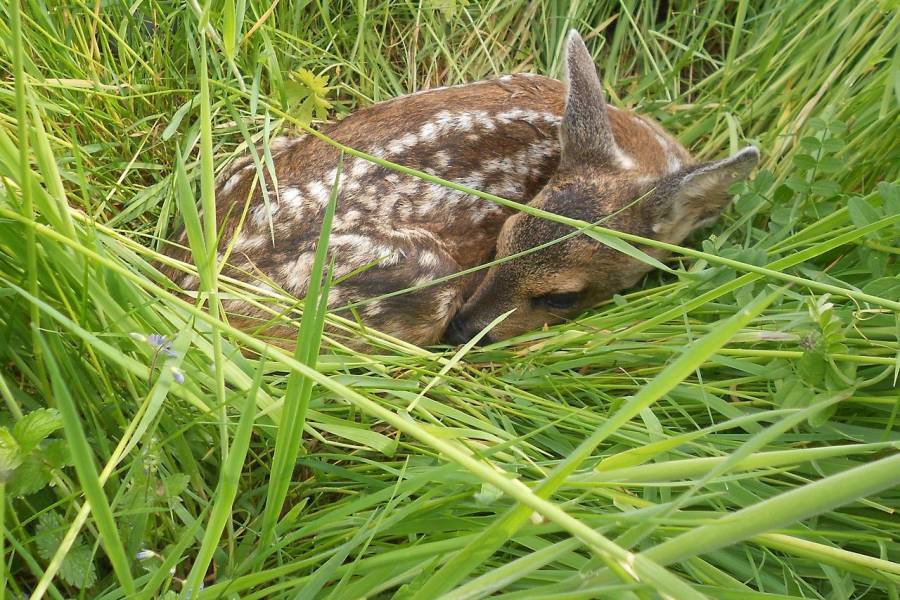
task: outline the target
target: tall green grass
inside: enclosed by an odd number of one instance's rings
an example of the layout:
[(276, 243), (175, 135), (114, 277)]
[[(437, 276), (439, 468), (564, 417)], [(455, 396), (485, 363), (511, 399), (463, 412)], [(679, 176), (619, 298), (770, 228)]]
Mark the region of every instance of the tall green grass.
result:
[[(898, 379), (900, 372), (899, 12), (886, 1), (532, 2), (259, 2), (20, 2), (1, 6), (0, 215), (0, 597), (372, 598), (900, 598)], [(271, 168), (268, 139), (406, 92), (518, 71), (559, 75), (563, 37), (576, 26), (592, 48), (612, 103), (655, 116), (702, 158), (719, 157), (749, 142), (761, 147), (764, 165), (715, 227), (698, 235), (637, 288), (564, 325), (479, 349), (417, 348), (356, 325), (351, 311), (323, 314), (320, 290), (304, 301), (255, 291), (217, 274), (213, 179), (233, 159), (262, 143), (257, 168)], [(294, 353), (231, 326), (219, 303), (236, 295), (257, 303), (299, 335)], [(158, 270), (166, 238), (184, 222), (202, 292), (181, 297)], [(627, 250), (646, 241), (570, 220), (571, 226)], [(349, 349), (363, 339), (370, 353)]]

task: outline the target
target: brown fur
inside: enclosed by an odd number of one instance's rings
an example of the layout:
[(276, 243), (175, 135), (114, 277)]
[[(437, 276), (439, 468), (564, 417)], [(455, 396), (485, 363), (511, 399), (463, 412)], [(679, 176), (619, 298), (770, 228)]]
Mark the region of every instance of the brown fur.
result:
[[(649, 188), (691, 166), (690, 154), (651, 119), (605, 106), (589, 56), (577, 35), (569, 45), (570, 86), (542, 76), (519, 75), (414, 94), (364, 108), (322, 131), (345, 145), (382, 158), (509, 199), (592, 221), (621, 207)], [(480, 199), (383, 168), (358, 158), (345, 158), (329, 252), (334, 261), (336, 283), (328, 299), (331, 310), (416, 286), (564, 235), (567, 228), (506, 209)], [(217, 184), (217, 217), (223, 249), (234, 243), (223, 272), (261, 287), (279, 288), (299, 298), (307, 291), (310, 267), (340, 153), (314, 136), (273, 140), (274, 177), (263, 168), (263, 179), (251, 158), (238, 163)], [(527, 310), (528, 298), (564, 288), (570, 281), (589, 282), (598, 279), (598, 263), (609, 276), (600, 277), (611, 292), (632, 284), (647, 270), (584, 238), (576, 239), (475, 276), (454, 280), (360, 306), (357, 311), (367, 325), (416, 344), (438, 342), (452, 317), (467, 303), (454, 322), (455, 341), (466, 339), (508, 306), (518, 310), (492, 334), (500, 338), (557, 319), (550, 312)], [(658, 237), (646, 208), (639, 208), (615, 218), (608, 226)], [(242, 301), (227, 301), (226, 306), (246, 328), (264, 315)], [(197, 278), (188, 275), (176, 280), (186, 289), (197, 287)], [(239, 230), (239, 216), (247, 208), (247, 218)], [(665, 206), (649, 203), (661, 214)]]

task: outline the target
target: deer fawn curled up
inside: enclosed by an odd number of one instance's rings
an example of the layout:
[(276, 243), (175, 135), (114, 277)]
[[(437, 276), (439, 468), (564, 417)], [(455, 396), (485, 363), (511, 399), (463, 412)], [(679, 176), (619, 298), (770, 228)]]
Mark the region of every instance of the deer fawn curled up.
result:
[[(550, 212), (594, 223), (608, 217), (603, 226), (677, 245), (695, 229), (713, 221), (729, 200), (727, 190), (734, 181), (746, 177), (760, 157), (753, 146), (720, 161), (695, 164), (687, 150), (650, 118), (607, 106), (595, 66), (579, 34), (572, 30), (566, 42), (566, 84), (546, 77), (524, 74), (416, 93), (363, 108), (322, 132), (348, 146), (377, 157)], [(410, 288), (556, 240), (573, 231), (570, 227), (529, 215), (350, 156), (344, 162), (329, 248), (335, 282), (327, 302), (332, 309)], [(516, 309), (489, 333), (489, 339), (501, 339), (563, 320), (635, 284), (651, 268), (582, 234), (507, 262), (421, 289), (360, 305), (356, 311), (366, 325), (415, 344), (464, 343), (501, 314)], [(313, 257), (340, 152), (312, 135), (274, 139), (271, 148), (275, 178), (264, 175), (270, 201), (264, 202), (256, 166), (248, 160), (234, 166), (217, 186), (217, 215), (223, 248), (232, 245), (223, 272), (263, 289), (278, 287), (299, 298), (306, 294)], [(246, 328), (270, 318), (247, 302), (228, 300), (224, 305)], [(197, 287), (197, 277), (182, 275), (177, 282), (186, 289)]]

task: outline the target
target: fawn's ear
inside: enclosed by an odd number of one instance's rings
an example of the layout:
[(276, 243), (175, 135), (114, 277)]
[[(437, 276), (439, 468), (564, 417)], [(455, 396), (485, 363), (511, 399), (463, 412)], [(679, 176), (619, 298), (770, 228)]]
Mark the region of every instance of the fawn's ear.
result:
[(565, 55), (567, 91), (565, 111), (560, 129), (561, 151), (561, 161), (563, 165), (576, 166), (585, 162), (594, 162), (606, 160), (616, 155), (617, 147), (612, 133), (601, 83), (591, 56), (578, 32), (572, 29), (567, 38)]
[(725, 159), (691, 166), (665, 177), (657, 183), (656, 191), (648, 204), (653, 233), (662, 240), (673, 240), (676, 244), (696, 228), (712, 223), (729, 201), (728, 189), (734, 182), (746, 178), (759, 160), (759, 152), (756, 147), (750, 146)]

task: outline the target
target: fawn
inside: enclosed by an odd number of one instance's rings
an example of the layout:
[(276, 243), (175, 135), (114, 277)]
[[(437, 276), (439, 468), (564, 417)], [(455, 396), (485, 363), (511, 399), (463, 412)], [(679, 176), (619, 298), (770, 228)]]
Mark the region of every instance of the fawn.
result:
[[(749, 174), (760, 154), (751, 146), (724, 160), (695, 165), (688, 151), (650, 118), (607, 106), (595, 66), (580, 36), (573, 29), (566, 40), (566, 83), (528, 73), (420, 92), (375, 104), (323, 129), (323, 133), (348, 146), (377, 157), (547, 211), (593, 223), (610, 216), (603, 226), (676, 244), (697, 228), (713, 221), (728, 201), (728, 186)], [(555, 240), (572, 231), (570, 227), (529, 215), (353, 157), (344, 161), (328, 253), (335, 263), (328, 305), (332, 309), (402, 290), (424, 286), (440, 278)], [(580, 234), (516, 259), (471, 274), (359, 305), (356, 312), (366, 325), (415, 344), (463, 343), (504, 312), (516, 309), (489, 333), (487, 339), (501, 339), (563, 320), (635, 284), (652, 268)], [(223, 248), (232, 244), (223, 272), (263, 289), (279, 288), (299, 298), (306, 293), (312, 261), (340, 151), (312, 136), (277, 138), (270, 144), (275, 174), (260, 181), (257, 168), (249, 159), (233, 166), (217, 186), (217, 215)], [(269, 318), (249, 303), (231, 299), (224, 304), (244, 328)], [(198, 279), (190, 274), (177, 280), (186, 290), (196, 287)], [(265, 202), (260, 189), (264, 184), (269, 192)]]

